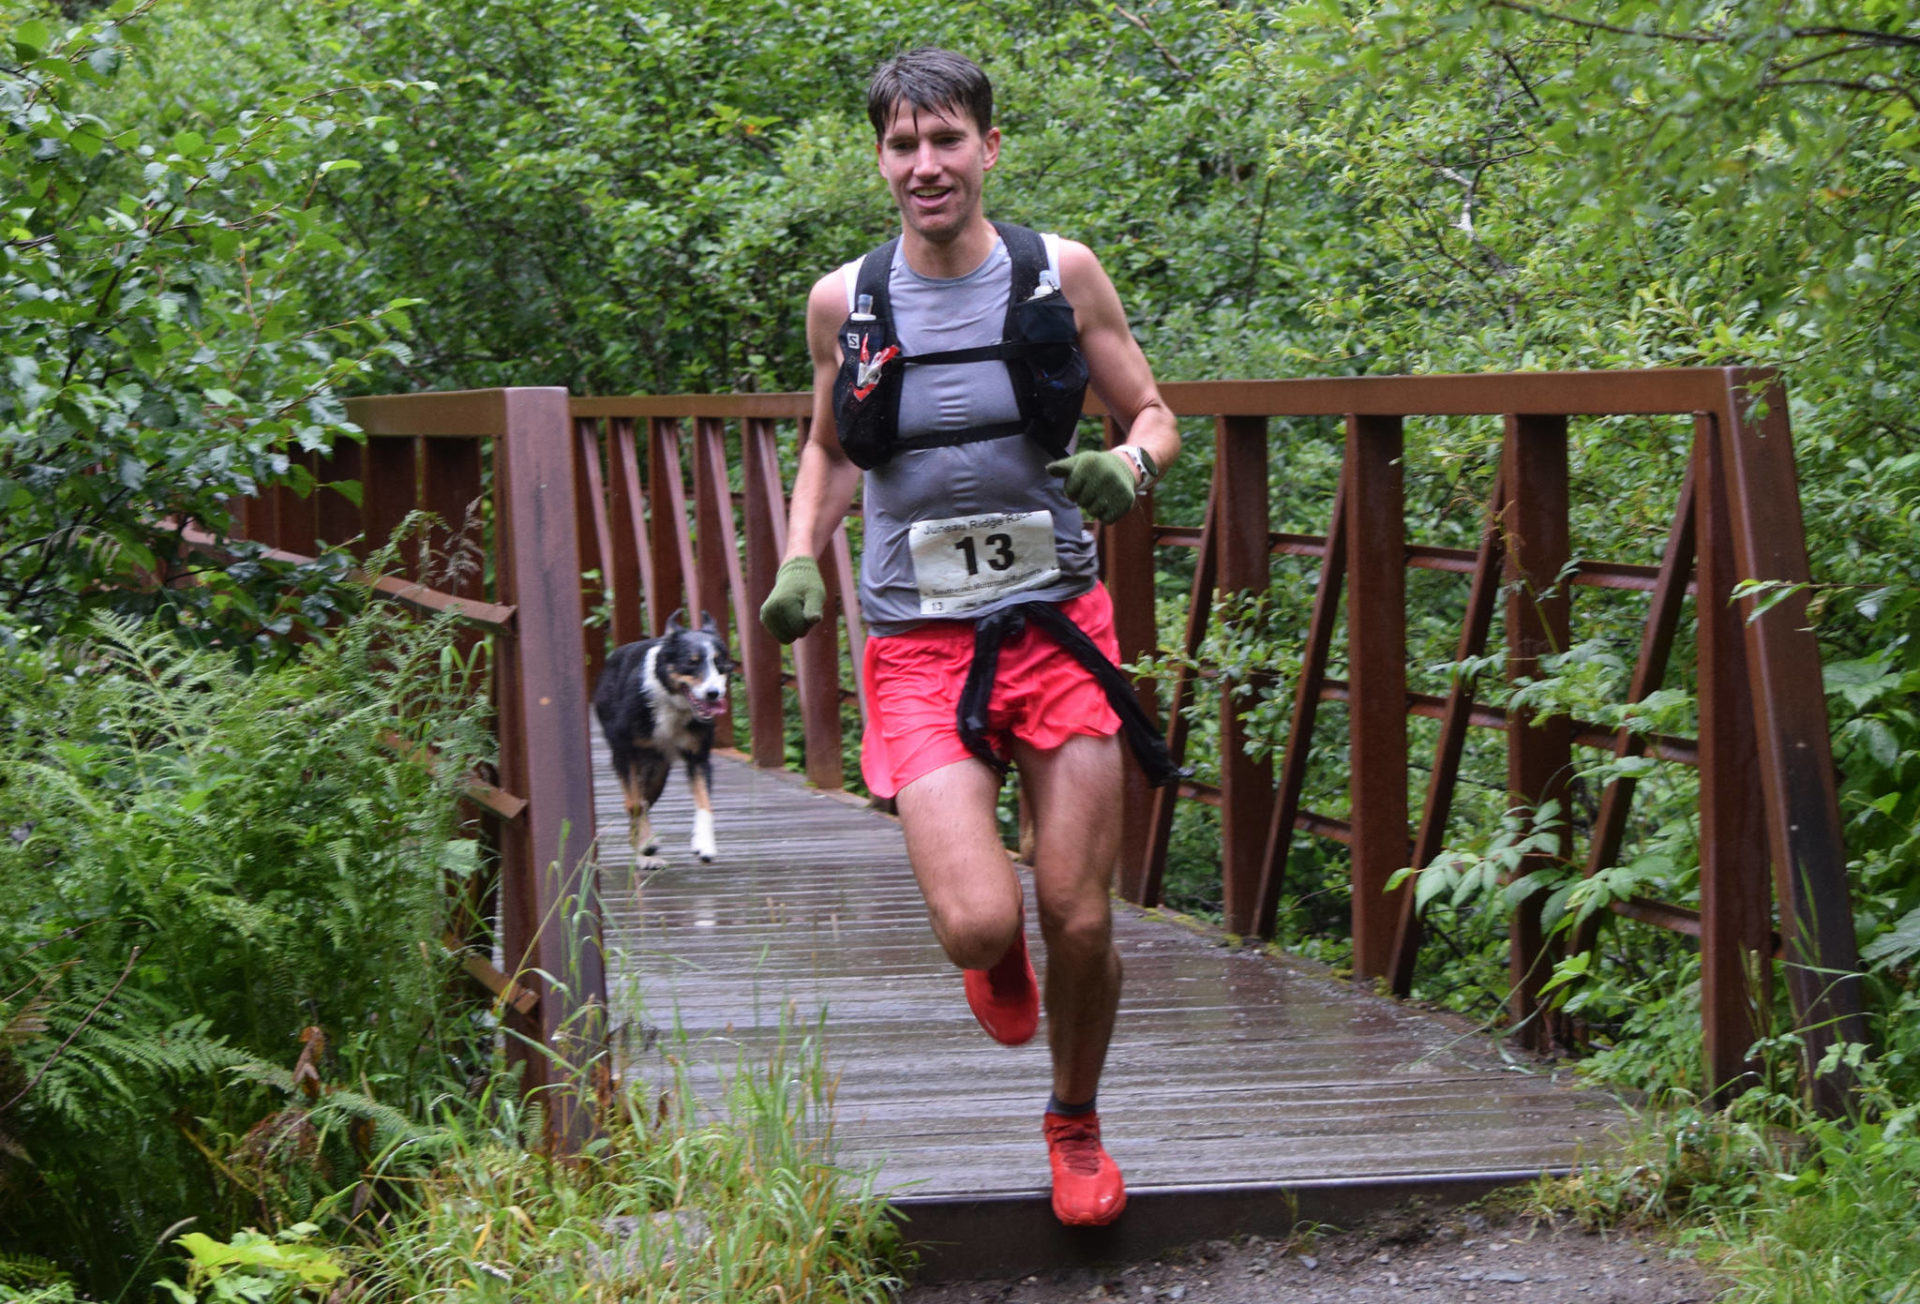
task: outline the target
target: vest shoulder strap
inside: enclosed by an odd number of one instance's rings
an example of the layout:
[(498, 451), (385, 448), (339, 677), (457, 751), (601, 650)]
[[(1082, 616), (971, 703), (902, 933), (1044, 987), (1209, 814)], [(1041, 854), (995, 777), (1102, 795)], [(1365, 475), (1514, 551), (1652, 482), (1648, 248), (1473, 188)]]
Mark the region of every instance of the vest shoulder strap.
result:
[(1007, 329), (1003, 331), (1003, 338), (1013, 338), (1013, 307), (1031, 297), (1040, 282), (1042, 272), (1050, 270), (1052, 265), (1048, 243), (1041, 234), (1029, 228), (1010, 223), (994, 222), (995, 226), (1007, 248), (1011, 263), (1011, 282), (1008, 306)]
[(895, 237), (871, 251), (859, 262), (857, 274), (851, 281), (849, 299), (849, 314), (856, 309), (859, 296), (870, 296), (870, 309), (878, 327), (876, 337), (891, 343), (896, 340), (890, 310), (890, 274), (899, 240)]

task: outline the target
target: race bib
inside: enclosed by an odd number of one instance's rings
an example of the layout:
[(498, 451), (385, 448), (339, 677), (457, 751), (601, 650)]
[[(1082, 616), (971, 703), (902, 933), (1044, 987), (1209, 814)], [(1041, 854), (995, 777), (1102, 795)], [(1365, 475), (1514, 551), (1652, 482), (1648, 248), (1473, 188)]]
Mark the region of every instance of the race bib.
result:
[(909, 529), (909, 546), (921, 601), (922, 616), (959, 616), (1007, 596), (1046, 585), (1059, 577), (1051, 512), (1040, 510), (1027, 513), (1004, 513), (914, 522)]

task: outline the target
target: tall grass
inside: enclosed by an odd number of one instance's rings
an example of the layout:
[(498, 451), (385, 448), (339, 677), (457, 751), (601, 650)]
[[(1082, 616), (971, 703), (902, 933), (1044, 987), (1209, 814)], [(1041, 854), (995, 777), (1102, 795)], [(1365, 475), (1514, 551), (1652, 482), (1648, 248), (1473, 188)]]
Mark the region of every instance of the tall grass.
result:
[(1875, 1060), (1863, 1059), (1859, 1115), (1848, 1120), (1813, 1117), (1798, 1100), (1756, 1089), (1719, 1112), (1686, 1103), (1649, 1114), (1621, 1156), (1537, 1185), (1523, 1200), (1535, 1214), (1570, 1214), (1589, 1227), (1665, 1226), (1677, 1240), (1714, 1265), (1730, 1284), (1721, 1300), (1748, 1304), (1920, 1304), (1920, 1112), (1920, 1107), (1888, 1091)]
[(538, 1115), (509, 1094), (497, 1095), (491, 1112), (450, 1112), (443, 1122), (448, 1155), (430, 1176), (408, 1183), (411, 1212), (347, 1260), (373, 1298), (475, 1302), (669, 1300), (887, 1301), (899, 1284), (900, 1247), (897, 1228), (867, 1177), (846, 1173), (831, 1162), (831, 1088), (817, 1036), (786, 1037), (766, 1064), (737, 1066), (708, 1105), (694, 1091), (684, 1042), (670, 1058), (673, 1079), (659, 1089), (636, 1080), (619, 1089), (602, 1115), (604, 1132), (577, 1161), (561, 1162), (524, 1143), (540, 1129)]

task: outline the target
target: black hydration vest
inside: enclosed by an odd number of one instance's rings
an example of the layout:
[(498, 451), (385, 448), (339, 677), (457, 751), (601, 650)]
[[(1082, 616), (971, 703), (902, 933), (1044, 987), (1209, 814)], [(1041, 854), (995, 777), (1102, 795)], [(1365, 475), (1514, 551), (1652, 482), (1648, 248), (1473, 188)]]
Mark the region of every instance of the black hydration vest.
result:
[[(1073, 310), (1059, 286), (1041, 278), (1048, 266), (1045, 243), (1039, 233), (1019, 225), (995, 222), (1011, 260), (1011, 290), (1001, 343), (906, 357), (900, 350), (890, 314), (889, 283), (898, 237), (866, 254), (856, 278), (855, 309), (841, 328), (839, 343), (845, 356), (834, 387), (834, 413), (840, 443), (848, 458), (865, 471), (885, 463), (897, 449), (944, 446), (1023, 434), (1037, 441), (1054, 458), (1065, 455), (1077, 427), (1088, 382), (1087, 363), (1078, 347)], [(949, 364), (1005, 360), (1021, 421), (903, 438), (898, 431), (901, 388), (907, 366)]]

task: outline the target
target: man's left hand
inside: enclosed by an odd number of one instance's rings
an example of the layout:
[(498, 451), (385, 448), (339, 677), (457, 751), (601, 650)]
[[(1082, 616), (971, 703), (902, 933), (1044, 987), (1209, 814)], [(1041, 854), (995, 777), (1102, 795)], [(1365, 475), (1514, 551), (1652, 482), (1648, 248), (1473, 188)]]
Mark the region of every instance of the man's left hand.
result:
[(1117, 521), (1131, 509), (1136, 499), (1136, 477), (1130, 463), (1106, 449), (1082, 451), (1048, 464), (1047, 469), (1053, 476), (1064, 478), (1063, 491), (1085, 513), (1107, 525)]

